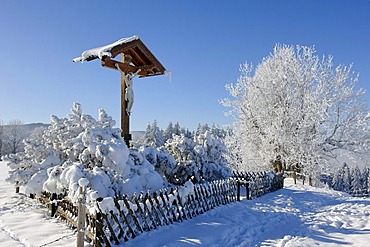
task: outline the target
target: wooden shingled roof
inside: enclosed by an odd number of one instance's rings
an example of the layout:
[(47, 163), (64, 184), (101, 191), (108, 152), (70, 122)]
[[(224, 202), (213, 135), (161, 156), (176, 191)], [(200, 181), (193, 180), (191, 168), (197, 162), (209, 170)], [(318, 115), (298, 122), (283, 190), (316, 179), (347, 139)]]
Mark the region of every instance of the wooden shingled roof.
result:
[[(107, 67), (113, 69), (117, 69), (115, 65), (118, 64), (122, 71), (134, 73), (140, 69), (140, 72), (138, 73), (139, 77), (145, 77), (149, 76), (162, 75), (165, 73), (166, 69), (138, 37), (134, 36), (134, 38), (129, 38), (128, 41), (110, 45), (108, 49), (104, 49), (103, 55), (99, 54), (91, 54), (87, 57), (83, 58), (83, 61), (90, 61), (99, 58), (101, 61), (102, 66)], [(123, 62), (114, 60), (112, 59), (121, 54), (124, 54), (125, 57), (129, 56), (131, 58), (130, 62), (123, 63)]]

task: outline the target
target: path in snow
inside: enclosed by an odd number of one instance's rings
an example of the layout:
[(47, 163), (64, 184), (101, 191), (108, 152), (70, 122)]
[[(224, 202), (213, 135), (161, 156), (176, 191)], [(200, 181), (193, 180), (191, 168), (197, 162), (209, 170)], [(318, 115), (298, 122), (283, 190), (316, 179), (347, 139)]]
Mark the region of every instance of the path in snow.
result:
[(325, 189), (321, 189), (298, 185), (288, 185), (283, 189), (254, 200), (238, 202), (217, 208), (193, 219), (185, 222), (163, 227), (159, 229), (142, 235), (127, 243), (128, 246), (263, 246), (370, 246), (370, 199), (351, 198), (346, 194)]

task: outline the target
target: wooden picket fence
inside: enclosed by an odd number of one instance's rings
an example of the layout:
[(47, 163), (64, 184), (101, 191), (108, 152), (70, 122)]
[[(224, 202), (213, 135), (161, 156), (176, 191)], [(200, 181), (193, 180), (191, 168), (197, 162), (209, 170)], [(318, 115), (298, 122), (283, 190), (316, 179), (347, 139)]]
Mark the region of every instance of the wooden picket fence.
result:
[[(105, 198), (97, 201), (96, 208), (96, 212), (94, 215), (86, 214), (86, 224), (85, 233), (88, 240), (95, 246), (108, 246), (117, 245), (160, 226), (167, 225), (193, 218), (218, 206), (230, 203), (240, 199), (236, 192), (241, 186), (245, 186), (249, 192), (247, 199), (252, 199), (283, 187), (283, 177), (278, 174), (272, 178), (268, 173), (234, 173), (230, 179), (215, 181), (202, 184), (194, 185), (194, 190), (187, 191), (182, 188), (175, 188), (143, 193), (138, 195), (134, 194), (130, 197), (127, 194), (119, 198)], [(58, 215), (62, 220), (66, 221), (68, 225), (74, 228), (77, 226), (78, 215), (77, 208), (72, 202), (61, 196), (57, 198), (58, 206), (56, 210)], [(55, 203), (50, 199), (52, 195), (47, 193), (43, 193), (39, 200), (45, 204), (50, 205), (51, 211)]]
[(237, 185), (237, 199), (239, 202), (240, 194), (240, 187), (246, 187), (246, 199), (249, 200), (259, 197), (266, 194), (277, 190), (283, 188), (284, 178), (282, 173), (278, 173), (258, 172), (235, 172), (234, 170), (232, 178), (236, 181)]
[(194, 186), (194, 192), (187, 194), (181, 194), (181, 188), (176, 188), (169, 190), (161, 190), (157, 192), (134, 195), (129, 199), (127, 195), (120, 198), (114, 198), (114, 207), (108, 210), (101, 207), (103, 202), (98, 202), (98, 207), (100, 211), (97, 215), (97, 220), (101, 225), (104, 233), (96, 235), (96, 245), (103, 243), (107, 246), (111, 246), (111, 243), (118, 244), (129, 239), (134, 238), (142, 233), (155, 229), (160, 226), (167, 225), (193, 218), (198, 215), (210, 210), (217, 206), (227, 204), (236, 200), (235, 195), (235, 184), (229, 180), (222, 180)]

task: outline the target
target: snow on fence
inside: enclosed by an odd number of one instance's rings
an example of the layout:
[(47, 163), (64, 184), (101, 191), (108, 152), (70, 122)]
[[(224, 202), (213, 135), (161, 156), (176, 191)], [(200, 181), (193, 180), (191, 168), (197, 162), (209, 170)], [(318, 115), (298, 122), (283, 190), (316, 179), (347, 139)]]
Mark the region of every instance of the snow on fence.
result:
[(249, 200), (259, 197), (263, 195), (277, 190), (283, 188), (283, 184), (284, 178), (282, 173), (276, 173), (278, 174), (273, 173), (263, 172), (238, 172), (234, 171), (232, 178), (236, 182), (237, 186), (237, 200), (240, 201), (240, 189), (243, 185), (246, 189), (246, 199)]
[(134, 195), (130, 198), (126, 195), (121, 198), (115, 198), (110, 200), (106, 198), (97, 204), (100, 212), (97, 216), (97, 220), (101, 225), (104, 233), (96, 235), (96, 243), (103, 243), (107, 246), (111, 246), (111, 243), (117, 244), (135, 237), (143, 233), (157, 228), (157, 227), (187, 220), (212, 209), (217, 206), (227, 204), (236, 200), (235, 195), (235, 184), (228, 180), (221, 180), (199, 185), (195, 185), (191, 190), (182, 190), (182, 188), (176, 188), (169, 190), (161, 190), (157, 192)]
[[(283, 187), (283, 178), (282, 174), (261, 173), (234, 173), (231, 179), (224, 180), (220, 180), (192, 186), (160, 190), (155, 192), (142, 193), (139, 195), (134, 194), (130, 197), (126, 195), (119, 198), (106, 198), (98, 200), (95, 215), (86, 214), (86, 226), (85, 230), (87, 239), (96, 246), (107, 246), (116, 245), (129, 240), (143, 233), (164, 225), (167, 225), (193, 218), (218, 206), (230, 203), (240, 199), (240, 193), (236, 194), (236, 190), (240, 192), (240, 186), (246, 186), (249, 195), (246, 199), (252, 199), (267, 193), (274, 191)], [(60, 197), (57, 198), (58, 204), (57, 212), (60, 218), (66, 221), (69, 226), (76, 227), (78, 219), (77, 207), (72, 204), (69, 200)], [(43, 193), (40, 199), (44, 204), (53, 205), (52, 195)]]

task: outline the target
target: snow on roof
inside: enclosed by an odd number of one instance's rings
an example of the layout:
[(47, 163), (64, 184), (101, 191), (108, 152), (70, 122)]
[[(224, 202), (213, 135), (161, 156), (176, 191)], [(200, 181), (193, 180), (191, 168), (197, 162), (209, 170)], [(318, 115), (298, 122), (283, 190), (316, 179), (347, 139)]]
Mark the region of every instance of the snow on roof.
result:
[(110, 52), (112, 48), (122, 44), (126, 43), (139, 39), (138, 36), (135, 35), (127, 38), (122, 38), (111, 44), (105, 46), (99, 47), (92, 49), (84, 51), (81, 56), (73, 59), (73, 62), (83, 62), (87, 60), (92, 57), (99, 57), (100, 60), (104, 56), (112, 57)]

